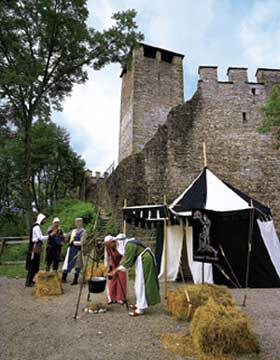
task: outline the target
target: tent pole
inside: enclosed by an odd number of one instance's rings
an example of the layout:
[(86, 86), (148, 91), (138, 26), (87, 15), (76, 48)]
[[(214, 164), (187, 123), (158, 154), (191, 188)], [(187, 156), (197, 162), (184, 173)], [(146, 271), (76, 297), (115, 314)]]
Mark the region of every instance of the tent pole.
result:
[[(126, 234), (127, 228), (126, 220), (124, 217), (123, 226), (123, 233)], [(124, 199), (124, 205), (123, 205), (125, 209), (127, 206), (127, 199)]]
[(206, 144), (207, 143), (203, 142), (203, 151), (204, 163), (204, 167), (207, 167), (207, 157)]
[(205, 264), (203, 260), (202, 265), (202, 283), (203, 285), (205, 281), (204, 280), (205, 275), (204, 274), (205, 270), (204, 272), (205, 268), (204, 270), (204, 264)]
[(165, 268), (164, 275), (164, 292), (165, 300), (167, 297), (168, 289), (167, 282), (168, 268), (167, 270), (168, 262), (168, 246), (167, 227), (167, 217), (166, 206), (167, 204), (166, 195), (164, 195), (164, 204), (165, 208), (164, 221), (164, 270)]
[(245, 292), (243, 302), (242, 306), (243, 305), (245, 308), (246, 304), (248, 289), (249, 276), (250, 264), (251, 253), (252, 245), (253, 232), (254, 220), (254, 209), (252, 199), (251, 200), (251, 205), (249, 223), (248, 245), (247, 263), (246, 270), (245, 288)]

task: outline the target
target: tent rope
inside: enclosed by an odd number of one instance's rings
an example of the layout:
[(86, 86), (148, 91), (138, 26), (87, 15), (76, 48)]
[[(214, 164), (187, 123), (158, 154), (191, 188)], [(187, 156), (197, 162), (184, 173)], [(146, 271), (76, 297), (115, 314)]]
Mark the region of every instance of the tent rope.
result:
[(234, 286), (234, 287), (238, 288), (238, 285), (232, 280), (228, 274), (226, 274), (225, 270), (218, 264), (214, 263), (214, 264), (217, 268), (224, 276), (227, 280), (229, 280)]
[(220, 243), (219, 245), (220, 249), (223, 256), (224, 257), (227, 264), (235, 280), (235, 281), (239, 288), (241, 288), (241, 285), (234, 271), (233, 270), (233, 269), (221, 245)]

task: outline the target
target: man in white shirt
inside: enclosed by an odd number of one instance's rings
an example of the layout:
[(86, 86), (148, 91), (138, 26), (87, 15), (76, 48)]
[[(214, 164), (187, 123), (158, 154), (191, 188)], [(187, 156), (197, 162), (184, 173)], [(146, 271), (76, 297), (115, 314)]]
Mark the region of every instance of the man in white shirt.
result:
[(34, 286), (34, 277), (39, 270), (40, 264), (40, 257), (42, 242), (48, 240), (48, 236), (43, 236), (41, 229), (41, 225), (46, 221), (46, 216), (42, 214), (39, 214), (36, 221), (32, 227), (30, 234), (29, 245), (27, 257), (26, 262), (26, 270), (28, 271), (25, 286), (30, 287)]

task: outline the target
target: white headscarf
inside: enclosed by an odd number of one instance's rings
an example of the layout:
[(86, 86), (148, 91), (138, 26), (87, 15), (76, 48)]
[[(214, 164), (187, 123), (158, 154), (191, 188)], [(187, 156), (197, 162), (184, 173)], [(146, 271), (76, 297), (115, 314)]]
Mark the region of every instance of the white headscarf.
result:
[(125, 252), (125, 247), (127, 240), (126, 242), (127, 238), (126, 235), (124, 233), (120, 233), (113, 239), (117, 240), (117, 250), (119, 253), (119, 254), (123, 256)]
[(104, 243), (108, 243), (114, 240), (115, 240), (113, 236), (109, 234), (106, 236), (105, 235), (104, 242)]
[(37, 217), (36, 222), (37, 224), (41, 225), (42, 221), (47, 217), (43, 214), (41, 213), (39, 213)]
[(60, 223), (60, 219), (57, 217), (56, 217), (53, 219), (53, 223), (57, 223), (56, 222)]

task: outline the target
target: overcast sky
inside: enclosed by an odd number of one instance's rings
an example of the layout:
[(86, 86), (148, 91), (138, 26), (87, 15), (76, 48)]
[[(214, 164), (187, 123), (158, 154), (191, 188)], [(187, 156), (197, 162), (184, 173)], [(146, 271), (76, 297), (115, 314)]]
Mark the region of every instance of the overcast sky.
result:
[[(230, 66), (248, 67), (250, 81), (255, 81), (254, 75), (257, 67), (280, 68), (280, 0), (124, 0), (88, 0), (90, 15), (89, 22), (90, 26), (100, 29), (105, 28), (111, 25), (111, 14), (117, 11), (134, 8), (138, 11), (137, 20), (139, 28), (144, 34), (146, 43), (168, 49), (185, 54), (184, 66), (185, 100), (189, 99), (195, 91), (198, 78), (197, 70), (199, 65), (215, 65), (219, 67), (219, 76), (220, 80), (226, 80), (226, 69)], [(70, 131), (72, 145), (77, 153), (81, 154), (86, 161), (87, 167), (94, 171), (105, 171), (112, 161), (117, 160), (120, 104), (120, 69), (118, 65), (108, 66), (99, 72), (89, 71), (89, 81), (84, 85), (75, 86), (73, 93), (65, 102), (63, 112), (54, 114), (54, 120)]]

